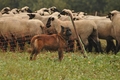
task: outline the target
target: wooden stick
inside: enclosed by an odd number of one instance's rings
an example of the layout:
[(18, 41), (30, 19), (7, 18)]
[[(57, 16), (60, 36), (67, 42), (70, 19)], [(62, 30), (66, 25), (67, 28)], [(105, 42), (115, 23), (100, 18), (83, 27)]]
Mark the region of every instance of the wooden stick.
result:
[(73, 22), (73, 18), (71, 14), (69, 14), (70, 17), (75, 31), (76, 35), (78, 39), (78, 41), (81, 47), (83, 56), (85, 58), (87, 58), (87, 54), (83, 44), (81, 39), (77, 32), (74, 21)]

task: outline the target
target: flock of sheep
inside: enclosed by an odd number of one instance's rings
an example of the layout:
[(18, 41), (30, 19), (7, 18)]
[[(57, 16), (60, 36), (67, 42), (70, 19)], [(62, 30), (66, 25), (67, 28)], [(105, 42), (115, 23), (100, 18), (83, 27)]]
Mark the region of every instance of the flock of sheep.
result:
[[(26, 6), (18, 10), (17, 8), (11, 9), (8, 7), (3, 8), (0, 13), (0, 49), (4, 51), (6, 51), (8, 50), (8, 46), (10, 46), (10, 51), (15, 51), (17, 46), (18, 46), (20, 51), (23, 51), (24, 49), (25, 43), (27, 42), (29, 43), (31, 38), (35, 35), (39, 34), (48, 33), (53, 34), (56, 30), (58, 34), (59, 33), (61, 29), (61, 26), (68, 27), (72, 30), (72, 34), (70, 40), (77, 40), (73, 26), (73, 25), (69, 16), (69, 14), (72, 15), (77, 31), (77, 32), (81, 39), (85, 47), (88, 51), (92, 51), (92, 47), (94, 47), (96, 52), (101, 52), (103, 51), (101, 47), (100, 40), (101, 39), (107, 40), (106, 41), (107, 45), (106, 48), (106, 52), (108, 52), (112, 51), (116, 54), (119, 51), (120, 47), (120, 35), (119, 37), (120, 28), (119, 30), (120, 22), (119, 24), (120, 19), (120, 15), (119, 11), (113, 10), (115, 11), (111, 11), (108, 15), (104, 16), (100, 16), (88, 15), (86, 13), (82, 12), (75, 12), (69, 9), (63, 9), (61, 12), (55, 7), (54, 6), (49, 8), (42, 8), (33, 12), (31, 11), (29, 7)], [(116, 44), (115, 46), (113, 40), (116, 40)], [(48, 30), (45, 28), (49, 28)]]

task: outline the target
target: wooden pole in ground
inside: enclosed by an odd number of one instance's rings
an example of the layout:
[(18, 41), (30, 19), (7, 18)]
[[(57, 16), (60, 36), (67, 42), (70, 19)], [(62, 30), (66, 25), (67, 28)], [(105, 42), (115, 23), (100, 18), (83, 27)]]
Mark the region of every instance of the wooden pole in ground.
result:
[(70, 17), (75, 31), (76, 35), (78, 39), (78, 41), (81, 47), (83, 56), (85, 58), (87, 58), (87, 54), (83, 44), (81, 39), (77, 32), (74, 21), (73, 22), (73, 18), (71, 14), (69, 14)]

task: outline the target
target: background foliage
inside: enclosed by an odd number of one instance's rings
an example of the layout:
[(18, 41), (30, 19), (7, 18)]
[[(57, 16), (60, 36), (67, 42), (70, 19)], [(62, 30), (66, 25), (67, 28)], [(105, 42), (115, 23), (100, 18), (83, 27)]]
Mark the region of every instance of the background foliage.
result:
[(19, 8), (26, 6), (28, 6), (33, 10), (37, 10), (44, 7), (48, 8), (52, 6), (56, 6), (59, 10), (61, 10), (65, 8), (72, 9), (78, 12), (79, 11), (83, 11), (89, 13), (94, 13), (96, 11), (101, 14), (103, 14), (107, 13), (112, 10), (117, 9), (115, 10), (120, 10), (120, 5), (119, 0), (0, 0), (1, 6), (0, 4), (0, 9), (2, 9), (4, 7), (9, 6), (11, 8), (16, 8), (14, 7)]

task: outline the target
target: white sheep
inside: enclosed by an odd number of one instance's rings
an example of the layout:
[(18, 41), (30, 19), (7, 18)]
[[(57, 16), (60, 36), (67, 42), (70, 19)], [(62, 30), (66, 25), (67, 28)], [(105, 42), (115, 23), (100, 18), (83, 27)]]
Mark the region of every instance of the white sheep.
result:
[(116, 10), (111, 11), (108, 15), (108, 19), (109, 17), (112, 22), (113, 28), (113, 33), (114, 37), (117, 41), (116, 45), (116, 49), (115, 53), (116, 55), (120, 48), (120, 34), (119, 36), (120, 32), (120, 12)]
[[(95, 42), (97, 46), (98, 49), (98, 46), (101, 47), (97, 44), (99, 44), (99, 40), (98, 35), (97, 26), (94, 21), (88, 20), (81, 20), (77, 21), (74, 21), (77, 31), (77, 32), (80, 36), (86, 48), (88, 44), (88, 38), (91, 38), (94, 42), (95, 40)], [(74, 29), (73, 25), (71, 21), (62, 21), (54, 17), (50, 17), (46, 25), (46, 27), (50, 28), (48, 27), (54, 27), (58, 32), (59, 33), (61, 29), (60, 28), (61, 24), (62, 26), (66, 26), (70, 27), (71, 31), (72, 29), (72, 34), (71, 39), (74, 39), (72, 40), (77, 39)], [(100, 51), (99, 49), (98, 52)]]

